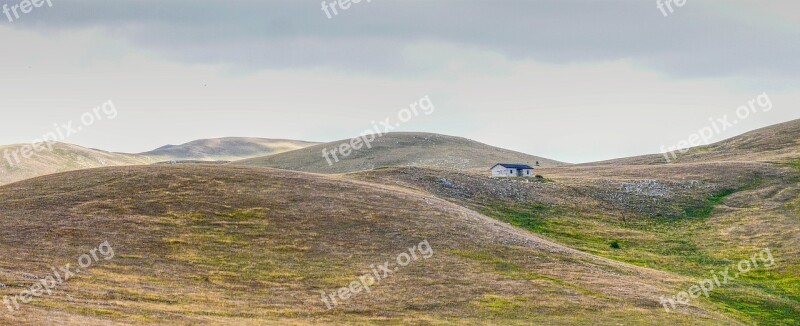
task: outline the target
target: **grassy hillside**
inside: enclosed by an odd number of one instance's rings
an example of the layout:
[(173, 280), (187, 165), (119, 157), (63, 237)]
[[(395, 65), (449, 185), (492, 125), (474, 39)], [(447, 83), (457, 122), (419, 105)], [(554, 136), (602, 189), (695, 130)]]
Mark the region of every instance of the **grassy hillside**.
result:
[(766, 248), (774, 253), (776, 265), (768, 269), (758, 269), (744, 275), (731, 284), (713, 291), (707, 302), (744, 323), (764, 325), (797, 325), (800, 321), (800, 168), (795, 164), (718, 162), (651, 166), (571, 166), (540, 169), (546, 180), (539, 182), (523, 179), (495, 179), (481, 175), (436, 169), (395, 168), (350, 174), (349, 178), (425, 191), (576, 249), (618, 261), (678, 274), (694, 280), (694, 284), (710, 276), (711, 271), (719, 271)]
[[(676, 152), (677, 158), (670, 157), (671, 163), (690, 163), (723, 161), (730, 162), (789, 162), (800, 158), (800, 120), (791, 121), (755, 130), (733, 138), (710, 145), (691, 148), (685, 153)], [(640, 165), (663, 164), (667, 163), (663, 155), (655, 154), (591, 163), (586, 165)]]
[(330, 163), (323, 155), (323, 148), (329, 152), (350, 141), (344, 140), (314, 146), (290, 152), (240, 161), (233, 164), (248, 166), (258, 166), (319, 173), (344, 173), (393, 166), (418, 166), (439, 167), (488, 171), (495, 163), (521, 163), (533, 166), (537, 160), (543, 166), (557, 166), (565, 163), (494, 147), (464, 138), (424, 133), (390, 133), (375, 139), (370, 148), (364, 147), (358, 150), (354, 150), (346, 157), (339, 154), (339, 162), (329, 155)]
[(317, 143), (292, 140), (284, 140), (259, 138), (229, 137), (228, 138), (208, 139), (197, 140), (180, 145), (167, 145), (152, 151), (139, 154), (160, 161), (183, 160), (222, 161), (231, 161), (263, 156), (290, 151), (310, 146)]
[[(0, 185), (6, 184), (38, 176), (67, 171), (108, 166), (150, 164), (155, 162), (149, 158), (128, 154), (114, 153), (62, 143), (54, 143), (51, 151), (46, 149), (40, 152), (36, 152), (29, 158), (20, 157), (20, 161), (16, 162), (12, 157), (12, 165), (4, 158), (0, 158)], [(0, 156), (7, 152), (19, 151), (24, 145), (0, 146)]]
[[(0, 187), (0, 297), (18, 295), (56, 267), (71, 263), (107, 239), (117, 255), (68, 281), (52, 295), (45, 295), (13, 313), (0, 314), (0, 324), (260, 324), (565, 325), (662, 325), (798, 325), (800, 318), (800, 163), (795, 120), (688, 153), (685, 160), (670, 164), (642, 161), (642, 157), (595, 164), (570, 165), (500, 149), (461, 138), (429, 134), (396, 133), (377, 138), (372, 149), (357, 151), (329, 167), (321, 151), (339, 146), (340, 141), (225, 165), (131, 166), (83, 170), (44, 176)], [(714, 274), (766, 249), (774, 256), (774, 266), (756, 268), (673, 312), (665, 311), (658, 298), (674, 296)], [(418, 245), (425, 239), (433, 254), (387, 272), (390, 276), (328, 311), (320, 293), (328, 296), (379, 266)], [(488, 167), (497, 162), (532, 163), (539, 160), (542, 179), (488, 177)], [(54, 166), (83, 161), (69, 144)], [(132, 159), (114, 164), (136, 164), (136, 156), (98, 152)], [(335, 175), (313, 174), (287, 170), (340, 173)]]
[[(75, 171), (31, 179), (0, 188), (0, 295), (14, 296), (55, 267), (71, 263), (107, 239), (116, 255), (67, 281), (52, 294), (39, 297), (16, 312), (0, 314), (0, 324), (244, 324), (429, 324), (570, 325), (589, 322), (600, 325), (633, 324), (660, 324), (725, 325), (736, 324), (702, 302), (667, 314), (659, 304), (657, 297), (674, 293), (688, 281), (682, 276), (624, 264), (569, 249), (418, 190), (354, 180), (350, 177), (314, 175), (261, 168), (201, 165), (120, 167)], [(370, 271), (371, 265), (391, 261), (426, 239), (433, 254), (391, 272), (390, 276), (372, 285), (369, 294), (362, 291), (329, 312), (321, 299), (321, 291), (328, 293), (347, 285)]]

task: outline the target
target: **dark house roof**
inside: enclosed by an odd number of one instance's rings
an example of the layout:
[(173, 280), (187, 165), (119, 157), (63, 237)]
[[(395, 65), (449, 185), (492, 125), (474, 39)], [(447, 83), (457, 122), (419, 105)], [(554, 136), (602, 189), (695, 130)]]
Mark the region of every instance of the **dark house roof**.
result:
[(506, 168), (513, 169), (534, 169), (531, 166), (523, 164), (507, 164), (499, 163), (492, 167), (493, 168), (497, 166), (498, 165), (502, 166)]

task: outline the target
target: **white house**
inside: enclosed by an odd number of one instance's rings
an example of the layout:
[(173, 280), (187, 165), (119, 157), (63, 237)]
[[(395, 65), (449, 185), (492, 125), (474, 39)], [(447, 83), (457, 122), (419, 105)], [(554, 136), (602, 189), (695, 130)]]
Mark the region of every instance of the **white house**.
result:
[(520, 164), (505, 164), (499, 163), (491, 168), (492, 177), (534, 177), (534, 168), (528, 165)]

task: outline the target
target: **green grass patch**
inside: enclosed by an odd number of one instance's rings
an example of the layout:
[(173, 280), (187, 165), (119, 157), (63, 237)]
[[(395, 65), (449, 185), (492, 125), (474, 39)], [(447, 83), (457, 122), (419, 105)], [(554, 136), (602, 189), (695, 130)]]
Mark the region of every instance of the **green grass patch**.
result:
[(493, 295), (486, 295), (478, 301), (476, 305), (480, 308), (492, 314), (497, 315), (501, 315), (506, 316), (511, 314), (515, 314), (522, 306), (520, 303), (523, 299), (518, 298), (514, 300), (510, 300), (499, 296)]
[(712, 215), (714, 207), (722, 203), (723, 200), (732, 194), (736, 192), (736, 190), (730, 189), (723, 189), (723, 190), (706, 198), (706, 201), (694, 206), (687, 207), (684, 211), (685, 217), (695, 219), (707, 219)]
[[(727, 188), (704, 199), (702, 204), (692, 209), (687, 209), (688, 218), (635, 218), (623, 224), (614, 216), (592, 215), (539, 205), (506, 205), (499, 203), (475, 208), (486, 215), (547, 237), (570, 247), (604, 257), (636, 265), (670, 272), (697, 279), (707, 278), (711, 270), (719, 271), (731, 265), (730, 258), (737, 262), (753, 253), (744, 249), (732, 251), (720, 256), (707, 251), (704, 241), (708, 241), (705, 235), (710, 224), (708, 219), (713, 213), (713, 209), (736, 191)], [(708, 301), (746, 323), (765, 325), (797, 325), (800, 318), (799, 279), (795, 272), (781, 275), (774, 271), (757, 269), (714, 291)], [(515, 279), (546, 280), (565, 286), (571, 285), (557, 279), (527, 272), (512, 263), (489, 255), (473, 253), (472, 257), (492, 265), (498, 273)], [(575, 288), (582, 293), (593, 294), (585, 289)]]
[[(644, 267), (651, 267), (687, 275), (706, 272), (708, 266), (719, 266), (725, 262), (710, 257), (695, 244), (696, 230), (702, 227), (703, 220), (663, 218), (636, 219), (623, 224), (616, 218), (609, 216), (590, 216), (557, 208), (552, 208), (541, 205), (512, 205), (495, 204), (476, 208), (484, 214), (524, 229), (547, 236), (549, 238), (579, 250)], [(710, 197), (709, 203), (719, 202), (724, 195)], [(611, 245), (616, 242), (619, 248)]]
[(793, 160), (788, 163), (789, 166), (796, 169), (800, 171), (800, 160)]
[(546, 224), (548, 223), (546, 219), (549, 216), (553, 216), (559, 213), (556, 209), (545, 206), (546, 205), (537, 204), (509, 206), (502, 203), (500, 204), (483, 206), (478, 208), (484, 215), (491, 216), (502, 221), (521, 228), (537, 232), (542, 232), (547, 230)]
[(800, 309), (797, 308), (796, 301), (794, 306), (784, 300), (745, 288), (733, 287), (735, 288), (725, 288), (715, 289), (711, 294), (711, 299), (723, 308), (722, 309), (747, 322), (759, 325), (796, 325), (800, 324)]

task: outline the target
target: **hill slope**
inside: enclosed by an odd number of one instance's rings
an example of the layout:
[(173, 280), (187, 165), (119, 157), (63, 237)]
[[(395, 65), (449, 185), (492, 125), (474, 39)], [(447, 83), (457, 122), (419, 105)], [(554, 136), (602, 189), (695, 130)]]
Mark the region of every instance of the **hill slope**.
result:
[(731, 265), (768, 247), (774, 255), (776, 264), (768, 267), (762, 266), (720, 288), (714, 289), (709, 301), (746, 324), (771, 325), (796, 325), (800, 320), (800, 172), (800, 165), (775, 164), (756, 162), (712, 162), (683, 164), (614, 166), (568, 166), (539, 169), (546, 179), (542, 181), (504, 179), (452, 170), (411, 167), (391, 168), (349, 174), (344, 177), (424, 191), (576, 249), (619, 261), (675, 273), (699, 280), (709, 277), (710, 270), (737, 269)]
[[(677, 158), (669, 157), (672, 163), (687, 163), (725, 161), (749, 161), (772, 162), (778, 161), (782, 162), (800, 159), (800, 119), (758, 129), (714, 144), (691, 148), (685, 153), (675, 152)], [(663, 164), (667, 163), (663, 154), (654, 154), (582, 164), (585, 165), (642, 165)]]
[(318, 143), (291, 140), (269, 139), (261, 138), (227, 137), (228, 138), (207, 139), (197, 140), (180, 145), (168, 145), (148, 152), (140, 153), (139, 155), (147, 156), (159, 161), (184, 160), (225, 161), (233, 161), (285, 152), (307, 147)]
[[(5, 159), (0, 159), (0, 185), (6, 184), (34, 177), (53, 173), (83, 169), (110, 166), (150, 164), (155, 162), (148, 158), (131, 154), (113, 153), (100, 150), (86, 148), (76, 145), (61, 143), (54, 143), (52, 151), (46, 150), (34, 153), (32, 157), (26, 159), (21, 157), (18, 163), (12, 159), (12, 164)], [(9, 152), (19, 151), (24, 145), (9, 145), (0, 147), (0, 155)]]
[[(14, 296), (44, 275), (54, 266), (75, 265), (78, 257), (107, 240), (115, 253), (112, 259), (102, 260), (60, 286), (53, 296), (43, 295), (14, 313), (0, 315), (0, 323), (7, 324), (264, 324), (432, 324), (573, 325), (578, 323), (613, 324), (736, 324), (702, 305), (666, 313), (656, 298), (674, 293), (688, 281), (681, 277), (613, 262), (560, 246), (422, 192), (329, 176), (258, 168), (194, 165), (118, 167), (77, 171), (35, 178), (0, 188), (0, 284), (0, 295)], [(386, 261), (390, 268), (377, 273), (384, 279), (370, 285), (369, 293), (362, 289), (329, 312), (320, 297), (347, 286)], [(396, 258), (418, 246), (426, 239), (430, 250), (414, 252), (417, 259), (402, 267)]]
[(544, 166), (557, 166), (565, 163), (490, 146), (464, 138), (425, 133), (390, 133), (376, 139), (371, 144), (371, 148), (363, 147), (359, 150), (354, 150), (347, 158), (338, 154), (340, 161), (336, 163), (333, 157), (329, 156), (330, 163), (322, 154), (325, 148), (328, 152), (351, 140), (344, 140), (313, 146), (299, 150), (265, 157), (255, 158), (232, 163), (237, 165), (269, 167), (292, 170), (320, 173), (344, 173), (393, 166), (420, 166), (443, 167), (457, 169), (468, 169), (486, 171), (496, 163), (523, 163), (533, 166), (537, 160)]

